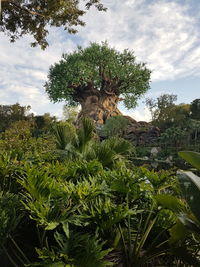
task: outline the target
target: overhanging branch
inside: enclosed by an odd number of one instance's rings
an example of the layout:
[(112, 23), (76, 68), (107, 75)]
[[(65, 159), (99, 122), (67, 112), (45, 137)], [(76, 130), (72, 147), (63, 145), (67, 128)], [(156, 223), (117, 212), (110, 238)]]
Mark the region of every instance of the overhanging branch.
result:
[(26, 12), (32, 15), (39, 16), (45, 18), (50, 18), (50, 17), (35, 11), (33, 11), (23, 6), (21, 6), (11, 1), (10, 4), (21, 10)]

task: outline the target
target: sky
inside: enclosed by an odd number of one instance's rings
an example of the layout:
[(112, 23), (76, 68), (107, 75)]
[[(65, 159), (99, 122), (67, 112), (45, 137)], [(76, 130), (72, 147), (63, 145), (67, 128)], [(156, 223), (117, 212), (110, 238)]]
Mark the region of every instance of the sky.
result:
[(24, 106), (29, 104), (32, 108), (31, 111), (38, 115), (48, 112), (62, 119), (62, 111), (64, 102), (55, 104), (50, 102), (43, 86), (47, 78), (49, 67), (60, 60), (63, 53), (68, 53), (76, 49), (77, 45), (81, 45), (86, 48), (91, 42), (97, 42), (108, 41), (109, 45), (121, 51), (127, 48), (134, 51), (136, 57), (138, 62), (146, 62), (148, 68), (152, 70), (150, 89), (140, 100), (137, 107), (133, 110), (126, 110), (122, 104), (118, 105), (122, 112), (131, 116), (137, 120), (150, 120), (150, 113), (144, 104), (145, 98), (149, 97), (154, 98), (158, 97), (162, 94), (174, 94), (178, 96), (178, 103), (190, 103), (195, 99), (200, 97), (200, 20), (200, 0), (102, 0), (102, 3), (108, 8), (107, 12), (98, 12), (94, 7), (82, 18), (86, 23), (86, 27), (78, 27), (78, 33), (72, 36), (62, 29), (54, 28), (50, 28), (48, 37), (49, 47), (44, 51), (39, 47), (33, 48), (29, 46), (32, 39), (30, 35), (20, 39), (14, 43), (10, 43), (8, 37), (0, 32), (0, 104), (13, 104), (17, 102)]

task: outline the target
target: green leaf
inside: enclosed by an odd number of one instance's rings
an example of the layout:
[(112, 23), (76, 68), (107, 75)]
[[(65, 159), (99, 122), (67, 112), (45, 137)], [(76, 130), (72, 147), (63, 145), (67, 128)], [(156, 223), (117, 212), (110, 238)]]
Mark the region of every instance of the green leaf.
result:
[(170, 229), (170, 236), (169, 243), (172, 244), (180, 242), (182, 242), (186, 239), (188, 231), (187, 230), (185, 226), (178, 220), (176, 224)]
[(53, 230), (60, 224), (57, 222), (52, 222), (48, 223), (48, 224), (45, 228), (45, 230)]
[(180, 157), (181, 157), (189, 163), (194, 167), (198, 169), (199, 171), (200, 169), (200, 153), (191, 151), (182, 151), (178, 153)]
[(189, 230), (194, 233), (194, 232), (198, 234), (200, 234), (200, 227), (195, 221), (195, 217), (193, 221), (191, 218), (193, 216), (191, 216), (187, 214), (181, 214), (178, 216), (181, 223)]
[(189, 171), (179, 171), (178, 174), (178, 178), (180, 182), (183, 189), (182, 191), (183, 195), (187, 202), (191, 210), (199, 221), (200, 221), (200, 211), (199, 207), (200, 199), (200, 177)]
[(193, 172), (189, 171), (178, 171), (178, 174), (180, 181), (181, 179), (188, 180), (192, 181), (199, 190), (200, 190), (200, 177), (194, 174)]
[(171, 195), (167, 195), (161, 194), (159, 195), (157, 195), (154, 197), (158, 204), (159, 205), (163, 207), (164, 208), (169, 209), (177, 213), (179, 213), (184, 210), (185, 210), (185, 206), (184, 206), (183, 202), (182, 202), (177, 198)]

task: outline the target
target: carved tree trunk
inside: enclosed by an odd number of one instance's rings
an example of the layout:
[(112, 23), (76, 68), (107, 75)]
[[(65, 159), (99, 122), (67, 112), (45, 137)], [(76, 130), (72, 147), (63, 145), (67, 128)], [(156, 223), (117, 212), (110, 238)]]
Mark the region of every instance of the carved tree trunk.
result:
[(104, 124), (107, 118), (114, 116), (122, 115), (122, 114), (117, 107), (118, 102), (119, 98), (116, 94), (107, 92), (104, 91), (103, 93), (95, 89), (91, 90), (86, 90), (82, 92), (82, 96), (79, 91), (79, 102), (81, 105), (81, 110), (78, 116), (77, 124), (78, 122), (78, 125), (82, 117), (88, 117), (92, 119), (93, 119), (96, 124)]

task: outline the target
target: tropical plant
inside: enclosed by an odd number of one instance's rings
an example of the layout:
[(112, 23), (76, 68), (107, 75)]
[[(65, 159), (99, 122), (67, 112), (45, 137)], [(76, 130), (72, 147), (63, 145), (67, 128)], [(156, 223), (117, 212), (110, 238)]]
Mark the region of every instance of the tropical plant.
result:
[(91, 160), (95, 159), (102, 163), (103, 167), (112, 168), (117, 161), (127, 159), (130, 154), (134, 152), (134, 148), (131, 143), (121, 138), (114, 137), (100, 142), (95, 134), (95, 128), (94, 124), (92, 120), (88, 118), (82, 118), (82, 127), (77, 129), (76, 129), (74, 125), (68, 122), (60, 124), (54, 125), (53, 129), (56, 139), (56, 144), (62, 156), (66, 159), (80, 159)]
[(10, 153), (13, 157), (19, 160), (26, 159), (27, 157), (31, 158), (32, 157), (36, 157), (40, 152), (40, 154), (45, 153), (50, 151), (54, 149), (54, 144), (52, 136), (48, 135), (42, 137), (36, 138), (37, 137), (32, 137), (32, 128), (33, 130), (32, 124), (28, 121), (16, 121), (3, 133), (1, 135), (0, 145), (0, 149), (6, 153)]
[(95, 131), (95, 127), (93, 121), (87, 118), (83, 118), (82, 123), (82, 127), (78, 129), (71, 123), (69, 122), (65, 122), (57, 124), (54, 125), (52, 129), (56, 139), (56, 145), (61, 154), (69, 159), (78, 158), (84, 158), (87, 154), (91, 147), (91, 143), (93, 139)]
[(17, 159), (17, 155), (12, 151), (9, 153), (4, 153), (0, 154), (0, 191), (4, 192), (17, 193), (20, 191), (20, 187), (18, 183), (17, 184), (17, 179), (21, 172), (21, 167)]
[[(178, 176), (180, 183), (182, 191), (182, 199), (178, 199), (177, 197), (169, 195), (156, 196), (157, 203), (165, 209), (171, 210), (176, 216), (176, 222), (170, 230), (170, 236), (169, 242), (175, 246), (172, 251), (177, 257), (182, 258), (183, 261), (193, 266), (199, 266), (200, 263), (198, 255), (200, 249), (199, 245), (200, 235), (200, 217), (199, 208), (198, 204), (200, 199), (200, 184), (199, 179), (196, 175), (189, 171), (179, 171)], [(200, 169), (200, 154), (195, 152), (182, 151), (178, 154), (188, 162), (198, 169)], [(187, 201), (185, 204), (183, 200)]]
[(0, 233), (0, 256), (1, 264), (5, 264), (4, 266), (8, 264), (12, 264), (12, 266), (19, 266), (18, 264), (23, 265), (30, 262), (20, 248), (15, 239), (15, 236), (17, 236), (17, 232), (19, 225), (22, 220), (24, 213), (23, 207), (20, 201), (20, 197), (17, 195), (12, 193), (0, 191), (0, 222), (1, 226)]
[(54, 237), (58, 245), (50, 249), (45, 248), (41, 249), (36, 249), (39, 255), (39, 259), (41, 259), (43, 263), (36, 263), (31, 266), (60, 266), (74, 267), (78, 266), (83, 267), (102, 267), (113, 266), (112, 263), (105, 259), (106, 255), (113, 249), (103, 249), (104, 242), (100, 241), (97, 237), (86, 234), (76, 232), (72, 232), (67, 229), (63, 223), (63, 233), (55, 232)]
[[(199, 222), (199, 227), (200, 225), (200, 214), (199, 210), (200, 192), (200, 177), (199, 177), (192, 172), (190, 171), (179, 171), (179, 179), (181, 183), (183, 190), (184, 197), (189, 205), (191, 210)], [(200, 153), (189, 151), (182, 151), (178, 153), (180, 156), (195, 168), (200, 171)]]

